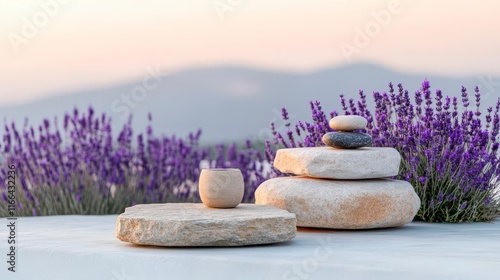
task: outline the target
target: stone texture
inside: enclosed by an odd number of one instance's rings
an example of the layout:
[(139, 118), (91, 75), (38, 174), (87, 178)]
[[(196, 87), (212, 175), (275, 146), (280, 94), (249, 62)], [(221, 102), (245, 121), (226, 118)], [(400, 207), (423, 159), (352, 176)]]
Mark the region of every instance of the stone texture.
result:
[(141, 245), (174, 246), (239, 246), (274, 243), (290, 240), (296, 236), (296, 220), (295, 215), (284, 210), (271, 206), (248, 204), (240, 204), (237, 208), (225, 209), (209, 208), (202, 204), (174, 203), (161, 204), (137, 205), (133, 207), (126, 208), (125, 212), (117, 218), (116, 237), (123, 241)]
[(345, 115), (341, 116), (338, 116), (331, 119), (329, 123), (330, 127), (335, 130), (340, 131), (346, 131), (361, 130), (366, 128), (367, 124), (367, 120), (363, 117), (355, 115)]
[(325, 134), (322, 138), (322, 140), (326, 145), (334, 148), (353, 149), (364, 147), (371, 145), (372, 141), (372, 137), (368, 134), (356, 132), (330, 132)]
[(401, 158), (399, 152), (392, 148), (367, 147), (356, 149), (339, 149), (328, 147), (311, 147), (309, 148), (291, 148), (278, 150), (274, 162), (274, 166), (282, 172), (319, 178), (338, 179), (368, 179), (390, 177), (398, 175)]
[(412, 221), (420, 206), (420, 200), (409, 182), (389, 179), (383, 179), (352, 181), (345, 181), (317, 179), (306, 177), (282, 177), (269, 180), (261, 184), (255, 193), (256, 199), (256, 204), (276, 206), (296, 214), (297, 220), (297, 226), (304, 227), (339, 229), (363, 229), (393, 227), (402, 226)]

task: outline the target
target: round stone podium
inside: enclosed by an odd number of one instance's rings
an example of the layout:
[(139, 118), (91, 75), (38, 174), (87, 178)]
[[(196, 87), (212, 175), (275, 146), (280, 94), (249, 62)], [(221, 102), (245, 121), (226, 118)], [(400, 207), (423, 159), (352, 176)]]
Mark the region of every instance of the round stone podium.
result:
[(161, 204), (138, 205), (126, 208), (125, 212), (117, 218), (116, 237), (123, 241), (141, 245), (170, 246), (174, 247), (183, 246), (241, 246), (276, 243), (290, 240), (294, 238), (296, 233), (296, 215), (273, 206), (249, 204), (241, 204), (235, 208), (225, 209), (210, 208), (200, 203), (195, 204), (185, 203), (168, 203)]

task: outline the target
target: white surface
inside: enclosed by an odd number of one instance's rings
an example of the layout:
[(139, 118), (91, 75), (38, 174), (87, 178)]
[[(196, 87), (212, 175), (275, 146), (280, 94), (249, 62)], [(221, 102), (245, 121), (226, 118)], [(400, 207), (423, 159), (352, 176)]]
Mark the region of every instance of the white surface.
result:
[(6, 255), (7, 220), (1, 227), (1, 252), (0, 279), (27, 279), (32, 280), (53, 279), (107, 279), (111, 280), (168, 279), (382, 279), (483, 279), (500, 279), (500, 220), (495, 223), (454, 224), (436, 224), (412, 223), (402, 228), (364, 231), (299, 230), (297, 237), (291, 241), (275, 245), (229, 248), (181, 248), (141, 247), (118, 241), (114, 235), (116, 216), (55, 216), (49, 217), (22, 218), (18, 219), (18, 273), (7, 272)]

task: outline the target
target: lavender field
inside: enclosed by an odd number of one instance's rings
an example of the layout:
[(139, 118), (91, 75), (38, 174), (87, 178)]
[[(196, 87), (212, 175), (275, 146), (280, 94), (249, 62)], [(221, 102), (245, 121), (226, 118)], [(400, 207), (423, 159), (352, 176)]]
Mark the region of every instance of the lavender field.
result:
[[(461, 98), (444, 96), (441, 90), (431, 91), (430, 84), (426, 79), (418, 91), (411, 93), (400, 85), (389, 84), (387, 92), (374, 92), (372, 97), (375, 107), (369, 108), (366, 93), (359, 91), (359, 100), (341, 98), (341, 107), (326, 113), (318, 100), (310, 103), (312, 118), (291, 123), (287, 109), (283, 108), (282, 117), (285, 124), (283, 131), (276, 131), (276, 124), (270, 124), (274, 137), (267, 140), (265, 149), (257, 149), (257, 144), (247, 140), (244, 146), (229, 143), (205, 147), (198, 144), (203, 136), (201, 130), (190, 134), (185, 137), (156, 135), (151, 124), (144, 131), (134, 132), (131, 125), (132, 119), (117, 133), (111, 130), (112, 119), (104, 113), (98, 115), (91, 107), (81, 112), (77, 108), (63, 116), (61, 128), (57, 120), (46, 120), (40, 125), (5, 123), (0, 159), (1, 192), (3, 201), (8, 202), (14, 194), (18, 200), (17, 213), (23, 216), (85, 214), (100, 215), (122, 213), (125, 207), (142, 203), (199, 202), (197, 181), (202, 168), (239, 168), (243, 173), (245, 184), (244, 202), (253, 202), (255, 189), (265, 180), (278, 176), (288, 176), (271, 167), (277, 148), (324, 146), (320, 138), (324, 133), (333, 131), (328, 125), (329, 119), (340, 114), (364, 116), (368, 121), (367, 133), (373, 136), (373, 147), (395, 147), (403, 156), (399, 179), (410, 181), (423, 203), (417, 217), (427, 222), (453, 222), (492, 221), (498, 216), (500, 207), (499, 189), (495, 186), (499, 176), (498, 137), (500, 126), (500, 100), (482, 112), (480, 108), (481, 94), (476, 86), (471, 98), (466, 88), (462, 88)], [(1, 203), (0, 216), (8, 216), (8, 203)], [(16, 170), (14, 179), (8, 169), (13, 166)]]

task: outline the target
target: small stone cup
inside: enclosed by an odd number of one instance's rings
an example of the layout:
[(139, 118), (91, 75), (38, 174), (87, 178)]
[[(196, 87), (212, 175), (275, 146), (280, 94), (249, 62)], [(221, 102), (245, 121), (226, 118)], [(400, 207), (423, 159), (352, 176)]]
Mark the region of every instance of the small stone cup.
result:
[(204, 205), (214, 208), (234, 208), (242, 201), (244, 194), (244, 180), (241, 171), (238, 169), (202, 169), (199, 180), (199, 191), (200, 197)]

